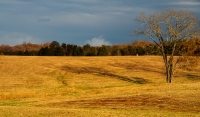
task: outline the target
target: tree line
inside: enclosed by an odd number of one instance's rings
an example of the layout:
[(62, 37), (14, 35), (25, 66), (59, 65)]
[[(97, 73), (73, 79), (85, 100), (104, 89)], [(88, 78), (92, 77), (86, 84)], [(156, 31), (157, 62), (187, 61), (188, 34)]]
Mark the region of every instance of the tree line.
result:
[[(11, 55), (32, 56), (126, 56), (147, 55), (162, 55), (162, 54), (159, 49), (158, 45), (154, 44), (153, 42), (143, 41), (135, 41), (132, 43), (113, 45), (92, 46), (88, 44), (81, 46), (70, 44), (60, 43), (56, 41), (52, 41), (51, 43), (38, 44), (26, 43), (14, 46), (5, 45), (1, 45), (0, 48), (0, 55)], [(182, 55), (199, 56), (200, 54), (200, 40), (196, 38), (193, 39), (180, 41), (177, 45), (177, 49), (175, 53), (175, 55)], [(165, 46), (166, 53), (170, 53), (170, 48), (171, 44), (169, 44)]]

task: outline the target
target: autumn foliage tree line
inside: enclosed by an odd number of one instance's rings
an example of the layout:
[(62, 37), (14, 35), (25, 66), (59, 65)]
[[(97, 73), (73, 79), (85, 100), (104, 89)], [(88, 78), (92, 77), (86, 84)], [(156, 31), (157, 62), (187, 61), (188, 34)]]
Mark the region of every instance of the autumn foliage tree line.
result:
[[(137, 40), (139, 41), (135, 41), (132, 43), (113, 45), (92, 46), (88, 44), (81, 46), (70, 44), (60, 43), (56, 41), (53, 41), (50, 43), (39, 44), (25, 43), (18, 45), (13, 46), (5, 45), (0, 45), (0, 55), (11, 55), (32, 56), (125, 56), (146, 55), (161, 55), (158, 45), (152, 42), (145, 41), (141, 41)], [(200, 54), (200, 39), (196, 38), (188, 40), (183, 40), (177, 43), (177, 49), (175, 53), (176, 56), (180, 55), (199, 56)], [(165, 46), (167, 53), (170, 53), (170, 44), (166, 44)]]

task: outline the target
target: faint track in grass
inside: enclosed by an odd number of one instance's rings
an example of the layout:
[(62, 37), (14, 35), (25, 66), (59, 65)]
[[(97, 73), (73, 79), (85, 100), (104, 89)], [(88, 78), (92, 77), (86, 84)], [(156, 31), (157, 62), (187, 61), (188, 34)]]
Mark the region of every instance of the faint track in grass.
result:
[(200, 112), (200, 99), (199, 101), (197, 100), (193, 102), (191, 102), (181, 101), (177, 99), (173, 99), (172, 97), (162, 97), (157, 95), (143, 94), (144, 95), (139, 95), (123, 97), (108, 98), (92, 99), (82, 100), (66, 101), (54, 103), (51, 103), (47, 106), (51, 106), (68, 107), (66, 108), (71, 107), (92, 108), (100, 108), (119, 109), (129, 109), (144, 110), (148, 109), (157, 110), (162, 110), (180, 112)]

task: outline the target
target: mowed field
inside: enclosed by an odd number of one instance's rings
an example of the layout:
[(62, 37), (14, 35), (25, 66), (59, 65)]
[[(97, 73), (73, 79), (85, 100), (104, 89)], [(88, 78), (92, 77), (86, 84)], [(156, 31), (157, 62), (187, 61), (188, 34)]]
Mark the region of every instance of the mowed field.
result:
[(167, 84), (165, 81), (165, 73), (163, 61), (161, 56), (150, 56), (100, 57), (33, 57), (11, 56), (0, 56), (0, 117), (43, 117), (47, 116), (52, 117), (67, 117), (65, 116), (74, 117), (136, 117), (196, 117), (200, 116), (200, 65), (189, 71), (177, 68), (171, 84)]

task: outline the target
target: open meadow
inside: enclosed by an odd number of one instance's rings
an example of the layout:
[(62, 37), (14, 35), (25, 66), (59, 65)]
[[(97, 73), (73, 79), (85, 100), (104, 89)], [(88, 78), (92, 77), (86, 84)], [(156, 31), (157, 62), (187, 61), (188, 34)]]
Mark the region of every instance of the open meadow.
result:
[(43, 117), (47, 116), (56, 117), (64, 117), (68, 116), (77, 117), (129, 117), (180, 117), (196, 117), (200, 116), (200, 65), (189, 71), (177, 68), (171, 84), (167, 84), (165, 80), (165, 74), (164, 64), (161, 56), (127, 56), (105, 57), (40, 57), (36, 56), (31, 57), (19, 56), (0, 56), (0, 117), (7, 117)]

